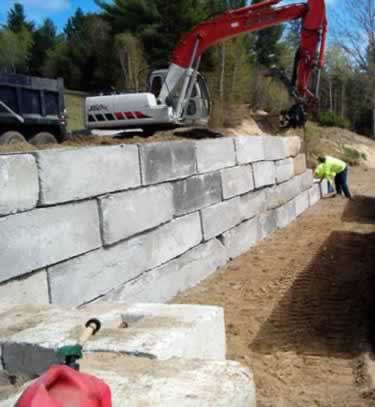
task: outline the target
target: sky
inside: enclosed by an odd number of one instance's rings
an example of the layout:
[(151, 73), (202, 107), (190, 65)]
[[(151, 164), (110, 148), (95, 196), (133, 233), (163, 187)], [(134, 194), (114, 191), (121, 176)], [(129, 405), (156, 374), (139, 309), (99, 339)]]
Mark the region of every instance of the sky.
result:
[[(17, 1), (24, 5), (25, 11), (27, 18), (33, 20), (37, 23), (41, 23), (47, 16), (53, 20), (60, 31), (61, 31), (68, 19), (79, 6), (85, 12), (89, 12), (98, 11), (98, 8), (95, 4), (94, 0), (0, 0), (0, 24), (5, 23), (9, 8)], [(338, 6), (340, 0), (325, 0), (329, 11)], [(300, 0), (285, 0), (280, 4), (296, 3), (300, 2)]]

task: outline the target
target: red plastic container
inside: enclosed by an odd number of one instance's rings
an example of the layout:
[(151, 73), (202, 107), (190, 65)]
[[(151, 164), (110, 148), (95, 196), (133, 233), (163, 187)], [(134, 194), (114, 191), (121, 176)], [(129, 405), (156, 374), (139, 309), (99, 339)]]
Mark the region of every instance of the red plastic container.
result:
[(16, 403), (16, 407), (112, 407), (110, 388), (101, 380), (95, 377), (74, 370), (69, 367), (61, 365), (57, 365), (49, 368), (49, 370), (28, 387)]

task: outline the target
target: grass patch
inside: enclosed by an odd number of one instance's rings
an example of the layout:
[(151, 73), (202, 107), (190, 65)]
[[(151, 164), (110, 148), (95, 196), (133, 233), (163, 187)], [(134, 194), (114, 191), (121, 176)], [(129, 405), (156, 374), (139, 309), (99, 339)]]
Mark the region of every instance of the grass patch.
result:
[(68, 130), (76, 130), (84, 128), (84, 107), (85, 97), (81, 95), (70, 94), (69, 92), (66, 92), (64, 97), (65, 101), (65, 105), (68, 115)]

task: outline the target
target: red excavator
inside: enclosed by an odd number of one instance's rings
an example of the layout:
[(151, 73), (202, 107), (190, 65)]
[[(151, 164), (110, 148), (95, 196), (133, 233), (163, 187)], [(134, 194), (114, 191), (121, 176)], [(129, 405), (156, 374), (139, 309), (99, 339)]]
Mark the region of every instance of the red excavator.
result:
[(275, 7), (282, 0), (268, 0), (252, 5), (227, 11), (199, 24), (183, 37), (174, 50), (169, 69), (153, 71), (149, 77), (148, 86), (149, 92), (90, 97), (86, 99), (85, 119), (87, 129), (114, 129), (118, 130), (141, 129), (149, 133), (160, 130), (186, 126), (207, 125), (210, 109), (209, 95), (206, 83), (198, 71), (201, 57), (206, 49), (225, 40), (247, 32), (252, 32), (294, 20), (301, 19), (302, 24), (300, 44), (296, 54), (292, 80), (286, 80), (285, 74), (281, 79), (288, 84), (289, 91), (297, 102), (288, 110), (281, 113), (280, 127), (302, 127), (306, 120), (306, 111), (312, 106), (318, 95), (310, 91), (308, 87), (312, 73), (315, 69), (320, 70), (323, 66), (327, 27), (325, 0), (306, 0), (308, 2)]

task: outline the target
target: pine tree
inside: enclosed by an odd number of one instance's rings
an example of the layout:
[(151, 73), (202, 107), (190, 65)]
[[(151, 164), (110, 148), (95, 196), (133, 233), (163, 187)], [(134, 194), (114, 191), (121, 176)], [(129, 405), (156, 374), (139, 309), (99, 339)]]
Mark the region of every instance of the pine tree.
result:
[(9, 10), (7, 20), (7, 27), (15, 33), (20, 33), (25, 27), (28, 31), (32, 32), (34, 28), (34, 24), (31, 22), (27, 21), (24, 13), (24, 9), (23, 5), (19, 3), (15, 3), (13, 7)]

